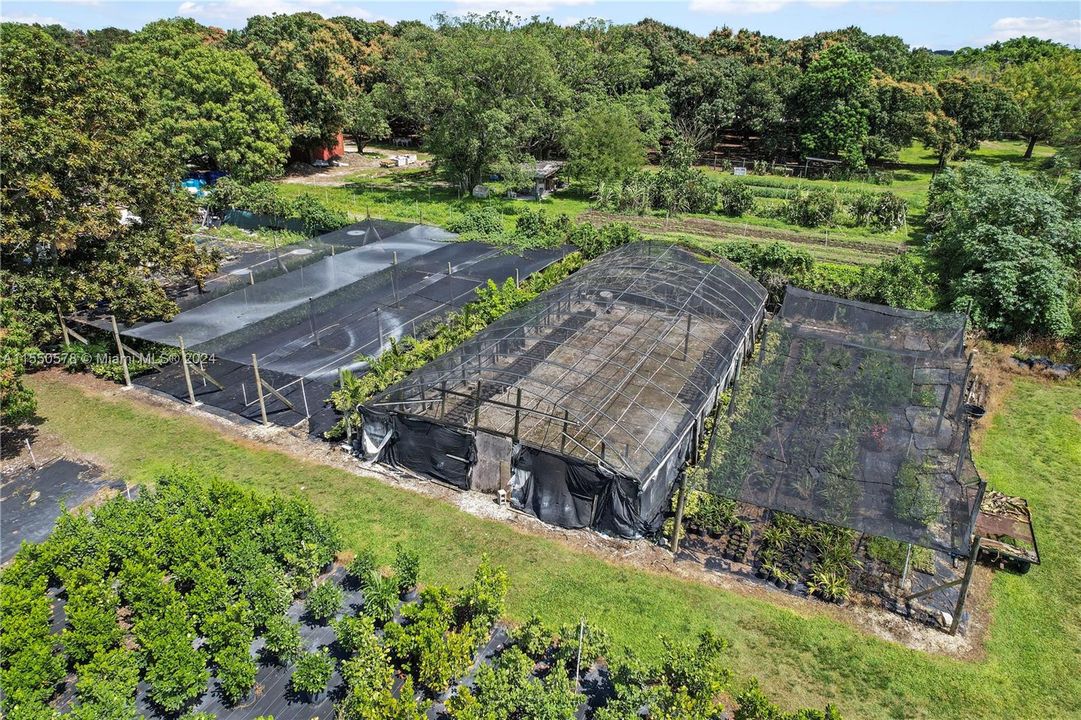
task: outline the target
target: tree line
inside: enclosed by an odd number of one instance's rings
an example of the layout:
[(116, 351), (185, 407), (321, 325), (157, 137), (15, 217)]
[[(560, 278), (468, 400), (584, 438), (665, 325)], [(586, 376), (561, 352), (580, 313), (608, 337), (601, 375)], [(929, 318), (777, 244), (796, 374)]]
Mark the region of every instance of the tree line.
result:
[(168, 150), (183, 162), (210, 164), (243, 179), (262, 179), (282, 171), (287, 149), (331, 144), (342, 129), (363, 143), (394, 136), (422, 140), (447, 178), (467, 189), (493, 173), (506, 174), (526, 158), (567, 157), (576, 173), (594, 181), (613, 178), (641, 163), (647, 148), (657, 149), (676, 136), (690, 138), (698, 151), (724, 144), (770, 160), (794, 160), (811, 156), (840, 160), (854, 170), (897, 157), (899, 150), (918, 140), (935, 151), (942, 166), (1002, 132), (1014, 133), (1028, 141), (1027, 158), (1040, 140), (1077, 146), (1081, 129), (1081, 52), (1049, 41), (1023, 38), (950, 54), (910, 47), (896, 35), (870, 35), (855, 26), (787, 41), (752, 31), (720, 27), (704, 37), (651, 20), (623, 26), (592, 19), (567, 28), (540, 18), (525, 20), (503, 13), (434, 17), (432, 26), (412, 20), (394, 24), (299, 13), (252, 17), (242, 29), (227, 32), (182, 19), (153, 22), (137, 33), (111, 29), (80, 33), (53, 26), (43, 28), (61, 44), (101, 60), (101, 71), (114, 77), (129, 96), (146, 98), (139, 109), (158, 151)]
[[(703, 37), (650, 20), (627, 26), (592, 20), (571, 27), (495, 14), (388, 23), (299, 14), (252, 17), (240, 30), (225, 31), (182, 18), (152, 22), (136, 33), (111, 28), (87, 32), (11, 23), (0, 24), (0, 45), (6, 68), (0, 76), (0, 192), (3, 198), (0, 252), (4, 353), (0, 377), (21, 418), (34, 410), (18, 382), (26, 350), (56, 341), (57, 314), (101, 306), (123, 323), (177, 311), (164, 288), (178, 280), (199, 282), (215, 269), (215, 259), (190, 236), (195, 201), (178, 184), (193, 169), (219, 169), (246, 186), (281, 174), (290, 155), (330, 144), (343, 129), (360, 144), (399, 136), (422, 142), (443, 178), (465, 190), (495, 174), (513, 178), (529, 158), (566, 158), (568, 172), (590, 191), (631, 179), (651, 151), (658, 151), (681, 198), (698, 187), (686, 170), (701, 153), (722, 146), (776, 162), (828, 156), (852, 170), (893, 158), (916, 139), (935, 150), (942, 164), (1008, 130), (1034, 143), (1051, 139), (1075, 169), (1081, 155), (1081, 52), (1047, 41), (1024, 38), (948, 55), (908, 46), (898, 37), (868, 34), (854, 27), (786, 41), (751, 31), (720, 28)], [(1037, 314), (1023, 310), (1036, 289), (1022, 270), (1006, 309), (1000, 291), (979, 279), (1002, 264), (961, 235), (982, 218), (954, 203), (936, 206), (942, 257), (963, 251), (971, 283), (948, 291), (953, 305), (987, 302), (1001, 308), (983, 314), (1000, 335), (1031, 331), (1069, 336), (1076, 324), (1076, 201), (1066, 197), (1063, 223), (1047, 256), (1056, 295)], [(960, 196), (991, 187), (977, 178), (940, 188)], [(1030, 222), (1018, 234), (1047, 243)], [(1024, 254), (1022, 245), (998, 243), (1001, 253)], [(734, 215), (746, 198), (722, 198)], [(1017, 205), (1009, 192), (1001, 202)]]

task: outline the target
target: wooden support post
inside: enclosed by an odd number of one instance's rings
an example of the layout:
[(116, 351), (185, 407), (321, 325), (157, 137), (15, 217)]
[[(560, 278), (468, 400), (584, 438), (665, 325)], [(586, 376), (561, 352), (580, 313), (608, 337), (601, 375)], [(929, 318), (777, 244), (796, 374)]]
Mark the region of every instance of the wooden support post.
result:
[(182, 363), (183, 373), (190, 402), (191, 405), (196, 406), (200, 404), (196, 399), (193, 389), (184, 342), (182, 336), (178, 336), (178, 340)]
[(522, 392), (521, 388), (516, 388), (516, 398), (514, 422), (513, 439), (516, 443), (519, 439), (520, 419)]
[(960, 587), (958, 599), (953, 616), (951, 625), (949, 629), (949, 634), (954, 635), (959, 625), (978, 556), (981, 543), (981, 538), (977, 536), (972, 545), (966, 567), (965, 574)]
[(70, 337), (67, 325), (59, 306), (58, 304), (56, 308), (59, 321), (63, 336), (64, 345), (65, 349), (70, 347)]
[(127, 362), (115, 317), (115, 315), (111, 315), (110, 318), (114, 337), (122, 368), (125, 386), (129, 388), (132, 386), (129, 373)]
[[(352, 411), (347, 409), (345, 417), (346, 421), (347, 440), (351, 446), (352, 443), (352, 432), (351, 417)], [(344, 390), (345, 380), (345, 368), (339, 368), (339, 388)]]
[(269, 424), (267, 416), (263, 392), (263, 388), (258, 366), (256, 354), (253, 353), (251, 357), (256, 387), (262, 422), (265, 426)]
[(679, 492), (674, 522), (673, 535), (671, 541), (670, 548), (673, 555), (678, 554), (679, 547), (682, 531), (682, 523), (685, 505), (687, 490), (685, 476), (681, 476)]

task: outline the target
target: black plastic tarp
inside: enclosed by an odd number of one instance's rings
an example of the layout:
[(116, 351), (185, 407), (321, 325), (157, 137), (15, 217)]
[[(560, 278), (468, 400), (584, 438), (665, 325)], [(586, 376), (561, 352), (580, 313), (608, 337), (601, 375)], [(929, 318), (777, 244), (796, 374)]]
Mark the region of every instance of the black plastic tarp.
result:
[(591, 528), (621, 537), (639, 537), (649, 530), (639, 516), (639, 486), (634, 479), (607, 471), (578, 459), (558, 455), (524, 445), (518, 450), (514, 468), (525, 481), (514, 493), (512, 500), (517, 507), (546, 522), (568, 528)]
[(393, 437), (384, 447), (379, 460), (395, 466), (401, 466), (463, 489), (469, 489), (472, 464), (477, 460), (473, 434), (424, 420), (393, 414), (391, 418)]

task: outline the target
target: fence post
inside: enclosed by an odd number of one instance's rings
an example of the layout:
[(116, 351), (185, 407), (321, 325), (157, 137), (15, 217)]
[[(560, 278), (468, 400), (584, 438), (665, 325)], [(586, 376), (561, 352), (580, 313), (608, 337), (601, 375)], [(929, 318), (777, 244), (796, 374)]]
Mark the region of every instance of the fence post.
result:
[(121, 364), (126, 388), (132, 386), (129, 373), (126, 357), (120, 337), (116, 320), (114, 315), (110, 315), (111, 320), (112, 330), (114, 337)]
[(264, 425), (268, 425), (268, 422), (261, 380), (257, 360), (256, 353), (251, 355), (255, 381), (262, 422)]
[(58, 304), (56, 308), (59, 321), (62, 331), (65, 349), (70, 347), (70, 338), (67, 326), (59, 306)]
[[(351, 411), (347, 410), (345, 416), (347, 437), (347, 441), (352, 445), (352, 434), (351, 415)], [(344, 391), (345, 379), (345, 368), (339, 368), (339, 388)]]
[(182, 336), (178, 336), (178, 340), (182, 363), (184, 377), (191, 405), (196, 406), (200, 404), (195, 397), (191, 380), (190, 370), (188, 364), (184, 342)]

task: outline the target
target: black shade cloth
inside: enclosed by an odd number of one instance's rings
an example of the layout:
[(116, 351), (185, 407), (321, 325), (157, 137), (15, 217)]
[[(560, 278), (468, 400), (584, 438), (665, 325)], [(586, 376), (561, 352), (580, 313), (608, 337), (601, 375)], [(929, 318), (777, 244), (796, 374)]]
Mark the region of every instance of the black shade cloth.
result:
[(401, 466), (432, 477), (462, 489), (469, 489), (471, 468), (476, 459), (476, 452), (473, 437), (471, 433), (420, 419), (400, 416), (396, 414), (392, 418), (394, 437), (385, 447), (379, 459), (395, 466)]

